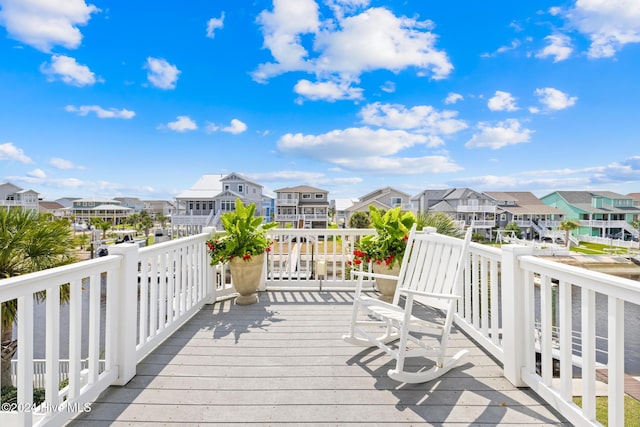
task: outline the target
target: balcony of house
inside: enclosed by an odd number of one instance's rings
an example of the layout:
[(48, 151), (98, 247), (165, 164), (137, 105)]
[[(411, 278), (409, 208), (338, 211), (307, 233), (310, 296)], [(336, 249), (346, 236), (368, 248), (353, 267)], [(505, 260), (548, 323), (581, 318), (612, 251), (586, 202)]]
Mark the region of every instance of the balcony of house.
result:
[[(304, 230), (274, 229), (269, 236), (275, 243), (265, 262), (259, 302), (250, 306), (233, 305), (235, 292), (226, 266), (210, 266), (205, 244), (208, 232), (143, 248), (131, 245), (114, 247), (108, 256), (0, 281), (0, 302), (17, 299), (18, 313), (15, 328), (19, 348), (15, 362), (16, 402), (2, 407), (0, 425), (69, 425), (148, 424), (348, 424), (407, 425), (425, 424), (597, 425), (595, 410), (598, 396), (607, 395), (608, 425), (623, 425), (633, 377), (640, 376), (638, 329), (640, 293), (638, 282), (566, 265), (533, 255), (533, 248), (507, 244), (500, 249), (472, 243), (457, 310), (451, 349), (470, 348), (466, 361), (436, 381), (412, 385), (394, 382), (386, 374), (393, 360), (378, 348), (354, 347), (341, 341), (350, 321), (354, 284), (350, 261), (355, 241), (374, 230), (340, 229)], [(44, 365), (44, 383), (34, 384), (34, 367)], [(44, 401), (33, 402), (35, 386), (43, 386)], [(69, 303), (61, 305), (61, 286), (68, 287)], [(68, 366), (68, 380), (61, 384), (61, 364)], [(365, 282), (367, 292), (376, 295), (375, 281)], [(46, 302), (34, 303), (37, 294), (47, 294)], [(573, 399), (581, 395), (579, 406)]]
[(274, 217), (274, 221), (279, 222), (294, 221), (328, 221), (328, 217), (326, 213), (308, 214), (280, 214), (276, 213)]
[(285, 197), (277, 197), (275, 200), (275, 205), (278, 206), (298, 206), (300, 198), (299, 195), (291, 195), (293, 196)]
[(456, 207), (456, 212), (464, 213), (473, 212), (491, 213), (495, 213), (498, 205), (492, 204), (487, 205), (481, 204), (458, 204)]
[(38, 203), (36, 199), (36, 201), (14, 200), (0, 200), (0, 207), (20, 207), (26, 209), (38, 209)]

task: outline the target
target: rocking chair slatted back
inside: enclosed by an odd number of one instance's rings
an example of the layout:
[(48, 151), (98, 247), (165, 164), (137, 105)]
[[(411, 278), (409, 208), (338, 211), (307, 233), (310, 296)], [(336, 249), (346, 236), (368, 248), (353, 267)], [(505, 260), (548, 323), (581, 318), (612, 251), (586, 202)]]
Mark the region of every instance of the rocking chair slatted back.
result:
[[(435, 233), (435, 229), (428, 229), (423, 232), (412, 230), (410, 234), (406, 251), (399, 276), (398, 284), (394, 297), (393, 304), (398, 304), (400, 296), (404, 289), (432, 294), (455, 295), (461, 295), (461, 276), (464, 266), (462, 261), (466, 258), (463, 253), (468, 247), (467, 241), (470, 237), (470, 230), (465, 240)], [(449, 301), (440, 301), (432, 298), (428, 303), (442, 309), (448, 308)]]

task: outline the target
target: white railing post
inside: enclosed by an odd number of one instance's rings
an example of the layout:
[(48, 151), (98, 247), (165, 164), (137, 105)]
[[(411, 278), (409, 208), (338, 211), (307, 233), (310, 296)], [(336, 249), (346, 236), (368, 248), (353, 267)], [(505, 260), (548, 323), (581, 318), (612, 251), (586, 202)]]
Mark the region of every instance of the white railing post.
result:
[[(206, 304), (214, 304), (216, 301), (216, 285), (215, 266), (210, 266), (210, 259), (208, 255), (208, 250), (205, 250), (206, 260), (206, 264), (205, 268), (206, 274), (206, 282), (204, 287), (207, 297), (205, 298)], [(216, 227), (204, 227), (202, 232), (212, 235), (216, 233)]]
[(115, 329), (116, 361), (118, 368), (118, 377), (114, 383), (116, 385), (125, 385), (135, 376), (137, 360), (136, 353), (137, 309), (137, 295), (138, 285), (137, 281), (138, 255), (139, 246), (135, 244), (119, 244), (109, 248), (110, 255), (118, 255), (123, 257), (116, 281), (117, 290), (116, 309), (117, 324)]
[(503, 315), (502, 322), (504, 356), (503, 363), (505, 377), (516, 387), (526, 386), (521, 376), (521, 370), (525, 365), (526, 355), (525, 328), (527, 327), (524, 314), (525, 310), (525, 284), (522, 270), (518, 267), (518, 256), (533, 254), (533, 248), (520, 245), (504, 245), (502, 249), (502, 311)]

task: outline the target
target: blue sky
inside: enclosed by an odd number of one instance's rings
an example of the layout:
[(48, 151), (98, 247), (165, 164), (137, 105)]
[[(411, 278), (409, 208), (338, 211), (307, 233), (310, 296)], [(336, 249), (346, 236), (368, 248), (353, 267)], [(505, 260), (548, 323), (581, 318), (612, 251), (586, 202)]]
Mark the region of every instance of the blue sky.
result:
[(479, 191), (531, 191), (539, 197), (556, 190), (609, 190), (624, 194), (640, 191), (640, 0), (519, 1), (433, 0), (377, 1), (373, 0), (167, 1), (0, 0), (0, 180), (38, 191), (47, 201), (62, 197), (139, 197), (143, 199), (168, 199), (193, 185), (202, 174), (238, 172), (263, 185), (267, 194), (283, 187), (305, 184), (328, 190), (331, 198), (355, 198), (389, 185), (413, 195), (428, 188), (469, 187)]

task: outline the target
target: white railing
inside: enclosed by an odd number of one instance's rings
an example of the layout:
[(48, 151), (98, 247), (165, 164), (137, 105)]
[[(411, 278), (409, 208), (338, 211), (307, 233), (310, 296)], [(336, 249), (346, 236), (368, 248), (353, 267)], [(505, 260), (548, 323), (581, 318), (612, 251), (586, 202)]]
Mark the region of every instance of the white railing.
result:
[(497, 209), (497, 205), (459, 205), (455, 207), (457, 212), (478, 212), (491, 213), (495, 213)]
[(502, 347), (501, 324), (502, 315), (501, 284), (504, 279), (500, 276), (502, 257), (502, 253), (500, 249), (476, 243), (471, 243), (469, 259), (463, 285), (464, 297), (458, 306), (456, 324), (478, 342), (497, 359), (503, 360), (504, 352)]
[[(34, 359), (33, 362), (34, 369), (33, 380), (33, 384), (34, 388), (44, 388), (46, 383), (46, 359)], [(60, 382), (68, 380), (70, 371), (70, 364), (68, 359), (61, 359), (59, 362), (59, 378)], [(11, 367), (12, 379), (15, 383), (17, 380), (17, 366), (18, 368), (17, 360), (12, 360)], [(87, 359), (82, 359), (80, 365), (82, 370), (88, 370), (89, 364)], [(105, 368), (105, 360), (99, 360), (99, 371), (102, 372)]]
[[(136, 363), (171, 334), (205, 304), (234, 294), (227, 267), (210, 268), (205, 243), (208, 233), (141, 248), (130, 245), (112, 247), (110, 256), (0, 281), (0, 302), (18, 299), (17, 337), (20, 344), (15, 370), (19, 404), (24, 408), (32, 402), (34, 366), (34, 330), (45, 330), (45, 403), (31, 412), (0, 412), (0, 425), (60, 425), (72, 417), (110, 384), (125, 384), (135, 373)], [(463, 285), (464, 295), (458, 306), (456, 324), (503, 364), (505, 377), (517, 386), (528, 386), (576, 425), (595, 425), (596, 369), (608, 368), (609, 425), (623, 425), (624, 363), (626, 356), (633, 357), (625, 345), (625, 305), (640, 311), (640, 283), (555, 262), (532, 255), (534, 248), (508, 244), (500, 249), (472, 243)], [(262, 290), (289, 289), (354, 289), (348, 273), (355, 240), (376, 231), (368, 229), (325, 229), (319, 230), (275, 229), (268, 232), (274, 243), (267, 259)], [(59, 327), (61, 314), (60, 286), (70, 283), (69, 322), (69, 343), (61, 344)], [(47, 293), (45, 323), (34, 320), (34, 294), (43, 291)], [(58, 392), (62, 346), (69, 354), (69, 385)], [(573, 403), (571, 389), (574, 381), (581, 382), (583, 399), (581, 407)], [(574, 365), (580, 366), (581, 378), (574, 375)], [(599, 335), (608, 336), (603, 348)], [(560, 375), (554, 379), (554, 368), (558, 365)], [(88, 293), (88, 304), (82, 301), (83, 293)], [(607, 326), (603, 335), (601, 325)]]
[(267, 272), (265, 285), (267, 289), (294, 288), (318, 288), (322, 285), (323, 289), (355, 289), (355, 281), (349, 277), (349, 269), (354, 267), (349, 264), (352, 257), (355, 242), (363, 236), (375, 234), (375, 230), (371, 229), (274, 229), (269, 231), (269, 238), (275, 242), (267, 258)]
[[(113, 245), (108, 256), (0, 281), (0, 303), (17, 300), (17, 317), (13, 331), (19, 343), (15, 373), (17, 392), (17, 404), (0, 410), (0, 426), (62, 425), (81, 411), (86, 410), (97, 396), (109, 386), (126, 384), (135, 374), (137, 363), (207, 303), (216, 300), (213, 285), (213, 269), (209, 267), (205, 243), (208, 234), (203, 234), (163, 243), (142, 249), (133, 244)], [(34, 360), (34, 348), (42, 343), (35, 342), (35, 331), (44, 331), (44, 377), (45, 401), (37, 407), (33, 405), (34, 371), (38, 365)], [(68, 354), (68, 385), (59, 390), (59, 384), (64, 375), (60, 374), (61, 353)], [(62, 334), (61, 319), (68, 319), (68, 326)], [(36, 304), (42, 294), (46, 294), (46, 303)], [(68, 304), (60, 302), (68, 292)]]
[[(501, 267), (502, 325), (505, 376), (516, 386), (528, 386), (563, 414), (574, 425), (599, 425), (595, 418), (596, 386), (596, 368), (608, 369), (608, 425), (624, 425), (624, 360), (632, 354), (625, 345), (625, 303), (630, 304), (637, 310), (640, 305), (640, 283), (638, 282), (559, 263), (543, 258), (532, 256), (532, 248), (513, 245), (503, 247)], [(573, 402), (573, 384), (578, 380), (582, 390), (582, 407)], [(608, 338), (604, 350), (598, 339), (602, 326)], [(577, 349), (571, 338), (580, 331), (580, 344)], [(559, 378), (554, 378), (554, 363), (559, 364)], [(573, 366), (580, 365), (580, 376), (575, 376)], [(596, 308), (596, 295), (602, 302)], [(607, 357), (596, 357), (605, 350)], [(540, 362), (535, 361), (538, 352)]]

